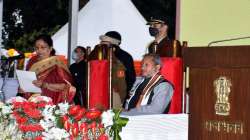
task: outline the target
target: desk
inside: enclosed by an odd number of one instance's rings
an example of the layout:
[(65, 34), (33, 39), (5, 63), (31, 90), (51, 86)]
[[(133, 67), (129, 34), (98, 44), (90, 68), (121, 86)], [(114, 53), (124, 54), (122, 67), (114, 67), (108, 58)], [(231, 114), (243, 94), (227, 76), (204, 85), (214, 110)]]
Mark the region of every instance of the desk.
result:
[(188, 115), (186, 114), (161, 114), (159, 115), (149, 115), (133, 116), (129, 116), (129, 121), (120, 134), (122, 138), (122, 140), (188, 140)]

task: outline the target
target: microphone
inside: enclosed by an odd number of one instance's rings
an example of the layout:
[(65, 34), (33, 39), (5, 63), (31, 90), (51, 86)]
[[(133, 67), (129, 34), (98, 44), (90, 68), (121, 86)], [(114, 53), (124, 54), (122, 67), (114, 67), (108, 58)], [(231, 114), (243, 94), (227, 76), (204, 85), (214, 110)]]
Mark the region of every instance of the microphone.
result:
[(16, 56), (10, 57), (8, 57), (7, 60), (10, 61), (21, 59), (25, 58), (24, 54), (21, 54)]
[(245, 36), (247, 37), (243, 37), (233, 38), (221, 40), (213, 41), (208, 44), (208, 48), (209, 47), (213, 44), (215, 44), (221, 42), (225, 42), (237, 40), (248, 39), (250, 38), (250, 36)]

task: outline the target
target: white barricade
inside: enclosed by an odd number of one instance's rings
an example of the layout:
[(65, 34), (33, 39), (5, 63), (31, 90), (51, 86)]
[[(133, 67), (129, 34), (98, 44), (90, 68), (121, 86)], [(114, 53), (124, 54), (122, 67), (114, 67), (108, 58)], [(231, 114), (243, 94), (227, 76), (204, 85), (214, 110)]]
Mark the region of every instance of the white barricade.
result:
[(133, 116), (129, 116), (129, 121), (120, 134), (123, 140), (188, 140), (188, 115), (186, 114), (162, 114), (158, 115), (149, 115)]

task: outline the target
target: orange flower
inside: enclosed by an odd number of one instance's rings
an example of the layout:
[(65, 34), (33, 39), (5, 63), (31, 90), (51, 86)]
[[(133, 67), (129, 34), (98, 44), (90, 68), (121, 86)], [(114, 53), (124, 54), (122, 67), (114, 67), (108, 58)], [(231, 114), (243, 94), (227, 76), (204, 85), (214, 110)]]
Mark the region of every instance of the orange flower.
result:
[(37, 138), (36, 136), (34, 140), (42, 140), (44, 139), (40, 136), (37, 136)]
[(44, 130), (41, 126), (40, 124), (31, 124), (29, 125), (19, 125), (19, 129), (23, 132), (25, 132), (32, 131), (30, 132), (43, 131)]
[(73, 105), (71, 106), (70, 106), (69, 110), (69, 114), (72, 115), (76, 115), (80, 109), (81, 107), (78, 105)]
[(24, 109), (25, 114), (29, 115), (28, 116), (28, 117), (36, 119), (38, 119), (42, 117), (40, 110), (36, 109)]
[(99, 136), (98, 140), (108, 140), (108, 136), (105, 134), (101, 134), (103, 135)]
[(44, 108), (47, 104), (47, 103), (43, 101), (38, 103), (37, 102), (37, 107), (40, 108)]
[(86, 116), (87, 118), (93, 120), (91, 119), (96, 119), (100, 117), (101, 115), (101, 111), (96, 109), (90, 109), (86, 114)]
[(71, 124), (68, 120), (64, 122), (64, 128), (68, 133), (70, 129), (70, 128), (72, 124)]
[(80, 127), (80, 131), (84, 134), (87, 133), (88, 130), (88, 126), (86, 122), (82, 122), (84, 123), (81, 123)]
[(24, 117), (16, 117), (16, 120), (18, 124), (22, 124), (26, 123), (28, 119)]
[(78, 136), (79, 130), (78, 123), (74, 123), (72, 126), (71, 132), (72, 130), (72, 134), (74, 137)]
[(86, 112), (87, 111), (83, 108), (81, 109), (80, 109), (76, 115), (75, 114), (74, 118), (76, 121), (82, 120), (81, 119)]

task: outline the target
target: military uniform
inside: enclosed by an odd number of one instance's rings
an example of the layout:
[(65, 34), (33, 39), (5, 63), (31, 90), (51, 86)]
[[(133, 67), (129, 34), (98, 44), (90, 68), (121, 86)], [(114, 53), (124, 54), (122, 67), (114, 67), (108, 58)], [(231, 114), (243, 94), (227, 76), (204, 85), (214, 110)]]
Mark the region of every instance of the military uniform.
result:
[(181, 46), (179, 41), (174, 42), (174, 40), (171, 40), (167, 37), (164, 38), (158, 43), (154, 41), (151, 43), (150, 44), (148, 48), (148, 52), (151, 53), (155, 53), (160, 55), (160, 57), (181, 57), (182, 55), (181, 50)]
[[(113, 53), (112, 60), (112, 83), (113, 101), (113, 108), (121, 108), (127, 94), (127, 89), (125, 77), (125, 67), (119, 59)], [(102, 45), (97, 45), (94, 49), (90, 54), (89, 59), (92, 60), (103, 60), (108, 59), (108, 50), (109, 50), (108, 46)]]

